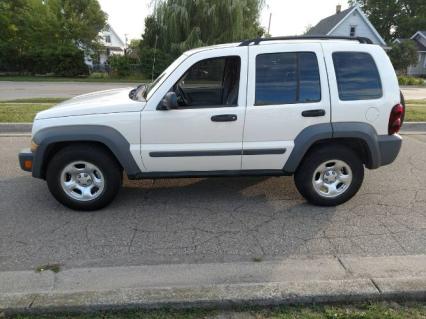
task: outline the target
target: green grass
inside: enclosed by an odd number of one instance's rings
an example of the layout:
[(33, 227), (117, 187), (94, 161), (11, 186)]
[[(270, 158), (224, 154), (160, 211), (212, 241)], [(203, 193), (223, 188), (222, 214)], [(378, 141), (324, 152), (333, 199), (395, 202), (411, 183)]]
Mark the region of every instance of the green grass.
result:
[(409, 122), (418, 121), (426, 121), (426, 99), (424, 100), (410, 100), (406, 101), (406, 110), (405, 121)]
[(132, 318), (159, 319), (197, 319), (230, 318), (233, 313), (236, 318), (259, 319), (362, 319), (421, 319), (426, 317), (426, 303), (407, 303), (403, 304), (391, 303), (372, 303), (364, 305), (354, 305), (340, 306), (292, 307), (288, 306), (284, 307), (256, 308), (241, 309), (232, 311), (206, 310), (138, 310), (116, 311), (106, 311), (82, 314), (74, 313), (61, 313), (30, 315), (26, 314), (12, 316), (9, 318), (18, 319), (95, 319), (128, 319)]
[(59, 103), (64, 101), (68, 99), (69, 98), (30, 98), (28, 99), (20, 99), (12, 100), (0, 101), (0, 103)]
[(146, 78), (139, 76), (131, 76), (123, 78), (115, 77), (98, 77), (90, 78), (92, 77), (70, 78), (64, 77), (42, 76), (0, 76), (0, 81), (19, 81), (42, 82), (85, 82), (120, 83), (136, 83), (147, 82)]
[(53, 103), (38, 104), (36, 103), (24, 103), (26, 104), (18, 103), (0, 103), (0, 122), (13, 123), (32, 122), (36, 114), (37, 113), (44, 110), (49, 108), (55, 104)]
[[(0, 122), (7, 122), (11, 123), (14, 122), (18, 123), (23, 122), (32, 122), (37, 112), (47, 109), (60, 102), (67, 99), (63, 98), (41, 98), (37, 99), (26, 99), (10, 101), (0, 102)], [(424, 100), (409, 100), (406, 102), (407, 106), (406, 112), (405, 121), (409, 122), (416, 121), (426, 121), (426, 99)]]
[(46, 265), (38, 266), (35, 271), (39, 273), (47, 271), (51, 271), (55, 273), (59, 273), (61, 269), (61, 268), (60, 264), (48, 264)]

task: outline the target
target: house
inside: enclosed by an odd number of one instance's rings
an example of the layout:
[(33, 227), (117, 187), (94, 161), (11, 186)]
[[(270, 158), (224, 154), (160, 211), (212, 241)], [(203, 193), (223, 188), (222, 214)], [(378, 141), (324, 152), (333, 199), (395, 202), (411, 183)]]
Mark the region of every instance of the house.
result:
[(386, 43), (365, 15), (359, 6), (355, 5), (343, 11), (341, 5), (336, 5), (336, 13), (323, 19), (316, 25), (309, 30), (305, 35), (318, 36), (333, 36), (364, 37), (369, 38), (372, 42), (385, 48), (387, 47)]
[(99, 37), (100, 35), (102, 48), (99, 52), (98, 51), (95, 60), (89, 55), (85, 56), (85, 61), (88, 66), (95, 69), (99, 69), (104, 70), (104, 66), (108, 59), (112, 55), (123, 55), (125, 52), (126, 46), (125, 42), (121, 39), (112, 27), (109, 24), (106, 29), (100, 32)]
[[(417, 31), (410, 39), (413, 40), (417, 47), (418, 55), (418, 62), (416, 65), (410, 66), (407, 70), (407, 74), (411, 76), (420, 76), (425, 77), (426, 75), (426, 31)], [(407, 41), (408, 39), (402, 39), (398, 38), (394, 42), (400, 43), (404, 41)]]

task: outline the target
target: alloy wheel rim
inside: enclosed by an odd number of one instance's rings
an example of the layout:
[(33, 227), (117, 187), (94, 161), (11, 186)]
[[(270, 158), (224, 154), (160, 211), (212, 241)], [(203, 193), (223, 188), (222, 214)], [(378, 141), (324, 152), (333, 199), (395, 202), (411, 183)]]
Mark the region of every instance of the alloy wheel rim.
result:
[(85, 202), (93, 200), (99, 197), (102, 193), (105, 187), (105, 180), (102, 171), (94, 164), (84, 161), (77, 161), (67, 165), (62, 171), (60, 177), (60, 183), (63, 190), (68, 196), (75, 200)]
[(328, 198), (335, 198), (341, 195), (346, 192), (349, 188), (352, 182), (353, 178), (353, 174), (351, 169), (349, 165), (345, 162), (341, 160), (329, 160), (319, 165), (314, 172), (312, 182), (315, 190), (320, 196)]

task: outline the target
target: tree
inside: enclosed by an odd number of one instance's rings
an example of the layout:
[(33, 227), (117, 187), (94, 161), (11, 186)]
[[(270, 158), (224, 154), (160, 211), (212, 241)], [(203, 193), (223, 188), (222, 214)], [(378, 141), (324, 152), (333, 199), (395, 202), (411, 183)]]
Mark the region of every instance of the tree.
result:
[(406, 73), (408, 67), (417, 63), (418, 59), (417, 47), (414, 41), (408, 40), (400, 43), (394, 43), (391, 50), (389, 52), (389, 56), (395, 69), (402, 73)]
[(237, 41), (250, 38), (261, 36), (264, 32), (259, 23), (259, 14), (263, 4), (263, 0), (200, 0), (196, 1), (188, 0), (160, 0), (154, 13), (145, 20), (145, 30), (142, 45), (147, 47), (154, 48), (156, 44), (158, 49), (176, 56), (189, 49), (200, 46)]
[(426, 2), (423, 0), (349, 0), (349, 4), (352, 5), (358, 4), (378, 31), (384, 38), (388, 42), (396, 38), (409, 38), (417, 31), (426, 29)]
[(143, 72), (147, 75), (151, 75), (152, 68), (154, 77), (163, 71), (175, 58), (185, 51), (197, 47), (222, 43), (240, 41), (244, 39), (260, 37), (266, 31), (260, 26), (259, 19), (260, 12), (265, 0), (157, 0), (159, 1), (152, 15), (145, 18), (145, 29), (140, 46), (140, 55)]
[(33, 73), (59, 73), (63, 75), (78, 74), (87, 72), (84, 62), (84, 55), (80, 53), (84, 49), (88, 50), (98, 46), (98, 34), (106, 25), (106, 14), (101, 10), (97, 0), (0, 0), (0, 25), (2, 32), (0, 32), (0, 66), (3, 71), (9, 71)]

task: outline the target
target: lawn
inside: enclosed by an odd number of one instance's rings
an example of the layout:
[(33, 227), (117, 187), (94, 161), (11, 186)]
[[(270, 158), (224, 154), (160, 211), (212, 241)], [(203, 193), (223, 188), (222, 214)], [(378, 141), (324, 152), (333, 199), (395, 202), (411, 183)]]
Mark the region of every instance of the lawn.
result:
[(404, 304), (392, 303), (374, 303), (365, 305), (327, 306), (305, 307), (284, 307), (256, 308), (224, 311), (214, 310), (150, 310), (106, 311), (82, 314), (62, 313), (58, 313), (42, 315), (28, 315), (28, 314), (12, 316), (9, 318), (18, 319), (82, 319), (128, 319), (132, 318), (159, 319), (196, 319), (200, 318), (205, 319), (230, 318), (263, 319), (352, 319), (356, 319), (360, 318), (367, 319), (424, 319), (426, 316), (426, 304), (422, 303), (408, 303)]
[(45, 103), (41, 104), (33, 103), (0, 103), (0, 122), (13, 123), (32, 122), (36, 114), (37, 113), (50, 107), (54, 105), (54, 103)]
[(405, 120), (408, 121), (426, 121), (426, 100), (409, 100), (408, 99), (406, 108), (407, 107)]
[[(39, 99), (29, 99), (9, 101), (0, 102), (0, 122), (13, 122), (17, 123), (22, 122), (32, 122), (37, 112), (47, 109), (64, 100), (63, 98), (41, 98)], [(407, 103), (406, 115), (405, 119), (407, 122), (418, 121), (426, 121), (426, 100), (409, 100)]]

